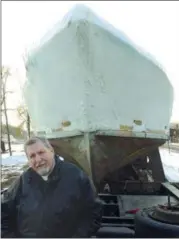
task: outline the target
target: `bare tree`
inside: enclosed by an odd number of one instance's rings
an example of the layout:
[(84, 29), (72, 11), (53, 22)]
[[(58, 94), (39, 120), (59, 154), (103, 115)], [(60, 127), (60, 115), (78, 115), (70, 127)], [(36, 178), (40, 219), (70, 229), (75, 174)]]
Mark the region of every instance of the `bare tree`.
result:
[(31, 130), (30, 117), (28, 111), (27, 113), (27, 126), (28, 138), (30, 138), (31, 134)]
[(18, 106), (17, 110), (18, 116), (21, 121), (21, 123), (19, 127), (20, 127), (22, 130), (24, 126), (26, 126), (28, 137), (29, 139), (30, 137), (30, 127), (31, 129), (30, 124), (30, 117), (26, 108), (25, 105), (21, 104), (23, 105)]
[(6, 91), (6, 87), (7, 81), (9, 77), (11, 74), (10, 69), (7, 67), (2, 66), (1, 69), (1, 81), (2, 79), (1, 88), (1, 106), (5, 107), (4, 108), (4, 113), (6, 125), (8, 141), (9, 152), (11, 156), (12, 155), (11, 144), (10, 138), (10, 134), (8, 120), (7, 110), (6, 97), (7, 93), (8, 93), (10, 92)]
[[(31, 132), (31, 122), (29, 114), (27, 109), (25, 105), (22, 105), (18, 107), (18, 112), (19, 116), (22, 120), (22, 125), (25, 125), (26, 123), (26, 126), (28, 138), (30, 138)], [(29, 50), (25, 49), (24, 54), (22, 56), (22, 60), (24, 64), (24, 67), (27, 73), (28, 70), (27, 65), (28, 54), (28, 51)], [(22, 87), (21, 88), (22, 90)]]

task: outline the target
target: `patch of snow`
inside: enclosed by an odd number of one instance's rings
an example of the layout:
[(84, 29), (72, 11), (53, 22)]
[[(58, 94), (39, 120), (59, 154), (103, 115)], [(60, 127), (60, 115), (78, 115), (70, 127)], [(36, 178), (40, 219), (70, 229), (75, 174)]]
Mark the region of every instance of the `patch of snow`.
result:
[(21, 165), (23, 165), (27, 163), (28, 161), (26, 156), (25, 153), (21, 152), (23, 153), (16, 152), (11, 156), (10, 156), (7, 154), (2, 155), (2, 158), (1, 165), (6, 166)]
[(179, 151), (178, 153), (173, 151), (174, 150), (169, 151), (168, 149), (160, 149), (160, 153), (162, 161), (164, 165), (173, 167), (174, 168), (178, 168), (179, 170)]
[(164, 169), (164, 171), (166, 178), (169, 182), (179, 182), (179, 168), (178, 170), (171, 167), (169, 167), (165, 165), (163, 165)]
[(168, 149), (160, 149), (161, 160), (162, 160), (164, 171), (166, 177), (169, 182), (179, 182), (179, 153), (171, 151), (173, 150), (169, 151)]

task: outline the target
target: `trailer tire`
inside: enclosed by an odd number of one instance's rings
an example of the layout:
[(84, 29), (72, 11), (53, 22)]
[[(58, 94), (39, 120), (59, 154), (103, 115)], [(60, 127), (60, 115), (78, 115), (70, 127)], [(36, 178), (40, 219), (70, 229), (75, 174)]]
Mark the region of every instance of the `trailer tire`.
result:
[(147, 214), (153, 209), (148, 209), (146, 210), (144, 209), (140, 211), (135, 215), (134, 225), (135, 223), (135, 237), (138, 238), (178, 238), (179, 236), (179, 225), (175, 225), (164, 223), (153, 219)]

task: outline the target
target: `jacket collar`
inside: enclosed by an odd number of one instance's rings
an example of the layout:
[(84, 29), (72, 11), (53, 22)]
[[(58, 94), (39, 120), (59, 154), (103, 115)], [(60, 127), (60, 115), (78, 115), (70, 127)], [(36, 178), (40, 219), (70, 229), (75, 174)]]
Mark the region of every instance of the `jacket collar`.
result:
[(53, 169), (48, 178), (48, 180), (52, 181), (57, 180), (61, 179), (60, 178), (60, 173), (61, 169), (60, 171), (62, 162), (59, 157), (60, 156), (55, 155), (55, 165)]

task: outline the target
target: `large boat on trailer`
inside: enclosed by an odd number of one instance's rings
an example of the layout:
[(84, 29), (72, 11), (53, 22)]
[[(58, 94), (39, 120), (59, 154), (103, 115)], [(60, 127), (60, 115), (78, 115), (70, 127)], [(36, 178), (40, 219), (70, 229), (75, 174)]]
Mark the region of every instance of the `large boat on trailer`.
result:
[[(173, 88), (166, 74), (158, 62), (150, 55), (136, 45), (120, 31), (116, 29), (95, 14), (88, 8), (82, 5), (77, 5), (66, 15), (62, 21), (54, 26), (29, 53), (26, 64), (27, 80), (24, 86), (25, 100), (34, 130), (38, 136), (44, 136), (48, 138), (57, 153), (65, 159), (78, 165), (91, 177), (99, 193), (106, 203), (107, 216), (104, 214), (104, 225), (108, 224), (107, 232), (100, 234), (103, 238), (109, 233), (109, 237), (123, 235), (114, 233), (114, 223), (120, 227), (127, 210), (138, 201), (137, 206), (141, 208), (152, 206), (162, 203), (167, 203), (167, 195), (176, 204), (179, 198), (179, 192), (177, 187), (166, 182), (165, 176), (158, 148), (169, 139), (169, 126), (173, 103)], [(144, 237), (144, 233), (138, 223), (135, 235)], [(154, 212), (163, 218), (165, 213), (163, 209), (159, 208)], [(179, 234), (179, 228), (173, 220), (173, 228)], [(125, 217), (124, 221), (129, 224), (130, 217)], [(122, 196), (125, 207), (120, 202)], [(170, 216), (169, 224), (173, 219), (170, 212)], [(112, 232), (109, 225), (113, 225)], [(162, 236), (162, 231), (158, 229)]]

